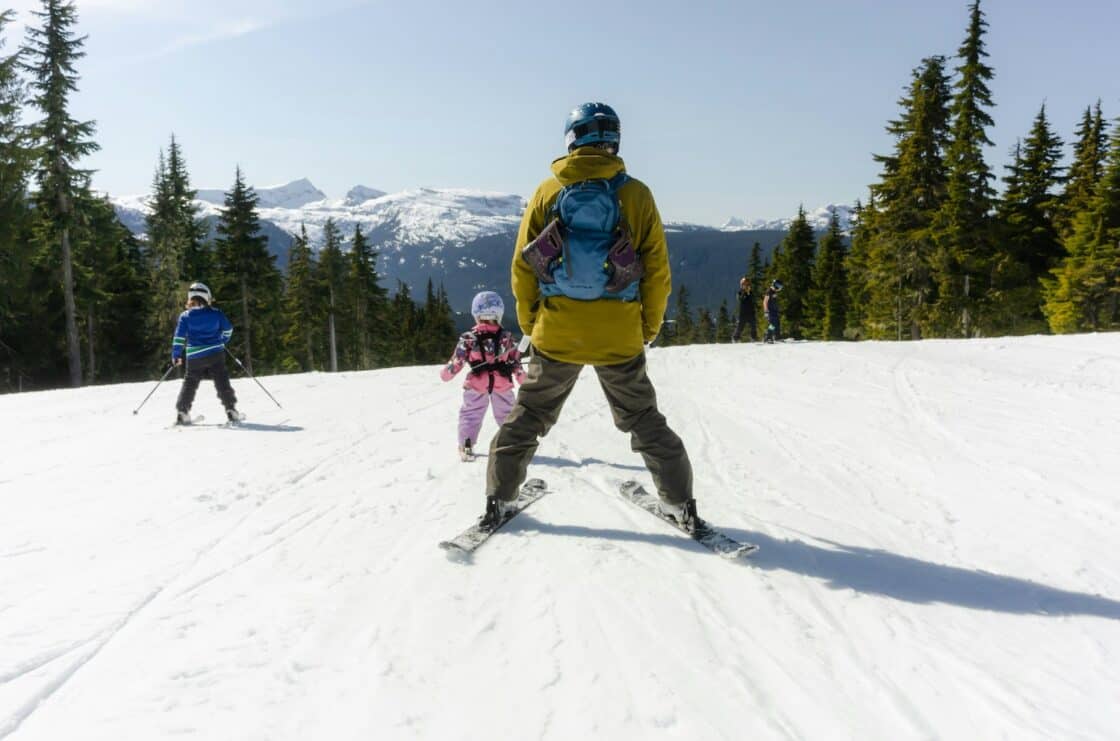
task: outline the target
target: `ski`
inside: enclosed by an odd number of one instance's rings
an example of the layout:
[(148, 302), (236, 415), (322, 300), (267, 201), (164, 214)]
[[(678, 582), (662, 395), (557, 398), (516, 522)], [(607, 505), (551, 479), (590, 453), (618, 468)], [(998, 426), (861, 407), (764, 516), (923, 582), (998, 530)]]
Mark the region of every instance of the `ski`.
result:
[(545, 495), (548, 491), (546, 483), (540, 479), (529, 479), (522, 485), (517, 498), (514, 502), (514, 508), (508, 511), (503, 518), (495, 523), (489, 523), (483, 524), (482, 519), (453, 538), (439, 543), (439, 547), (451, 552), (461, 554), (470, 554), (480, 546), (495, 532), (528, 506)]
[(690, 530), (684, 527), (673, 518), (662, 513), (658, 505), (658, 497), (648, 492), (637, 481), (626, 481), (620, 487), (619, 492), (622, 497), (681, 531), (705, 547), (724, 558), (733, 559), (750, 555), (758, 550), (758, 546), (750, 543), (741, 543), (712, 527), (701, 518), (694, 529)]

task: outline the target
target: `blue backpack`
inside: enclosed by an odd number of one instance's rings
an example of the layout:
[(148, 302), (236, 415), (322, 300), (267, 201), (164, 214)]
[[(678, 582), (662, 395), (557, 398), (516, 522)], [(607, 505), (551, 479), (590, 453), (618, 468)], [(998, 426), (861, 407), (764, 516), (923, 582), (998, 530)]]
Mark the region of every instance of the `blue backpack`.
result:
[(642, 274), (642, 268), (621, 212), (617, 191), (630, 178), (623, 172), (610, 179), (593, 179), (565, 186), (559, 193), (552, 209), (554, 217), (537, 238), (522, 250), (522, 257), (534, 268), (543, 296), (565, 296), (580, 300), (610, 299), (632, 301), (638, 299), (638, 282)]

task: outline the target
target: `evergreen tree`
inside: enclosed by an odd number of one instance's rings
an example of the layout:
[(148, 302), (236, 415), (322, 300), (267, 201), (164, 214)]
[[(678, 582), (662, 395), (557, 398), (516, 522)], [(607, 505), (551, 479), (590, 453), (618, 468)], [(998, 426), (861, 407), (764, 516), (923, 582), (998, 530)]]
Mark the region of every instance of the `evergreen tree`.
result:
[(428, 280), (426, 299), (421, 315), (419, 331), (420, 335), (418, 361), (435, 363), (445, 361), (457, 341), (458, 335), (455, 329), (454, 317), (445, 288), (441, 283), (438, 292), (434, 291), (431, 279)]
[(387, 319), (388, 308), (385, 290), (379, 283), (376, 267), (377, 253), (373, 251), (359, 225), (356, 225), (348, 260), (347, 291), (350, 306), (353, 313), (347, 345), (352, 353), (351, 367), (366, 369), (375, 367), (386, 362), (386, 353), (384, 325)]
[(1000, 332), (1039, 332), (1044, 326), (1041, 310), (1041, 280), (1059, 261), (1065, 251), (1059, 239), (1056, 223), (1061, 205), (1057, 189), (1064, 179), (1060, 167), (1062, 141), (1051, 131), (1043, 105), (1025, 142), (1017, 143), (1004, 181), (1006, 188), (998, 213), (1003, 236), (1001, 249), (992, 256), (989, 327)]
[(1070, 166), (1065, 188), (1062, 195), (1062, 208), (1057, 220), (1060, 234), (1066, 240), (1073, 235), (1074, 221), (1079, 214), (1088, 210), (1095, 195), (1097, 184), (1101, 177), (1108, 148), (1100, 101), (1098, 100), (1094, 109), (1086, 108), (1076, 133), (1077, 139), (1074, 145), (1073, 160)]
[(822, 239), (814, 270), (811, 306), (808, 313), (813, 319), (814, 337), (824, 340), (843, 340), (847, 321), (848, 286), (846, 264), (846, 252), (837, 212), (833, 210), (830, 216), (829, 230)]
[(389, 310), (389, 326), (392, 332), (389, 336), (387, 357), (390, 366), (409, 365), (417, 363), (421, 355), (420, 341), (421, 314), (411, 297), (411, 291), (408, 284), (398, 281), (398, 290), (391, 300)]
[(90, 171), (75, 167), (80, 159), (99, 148), (93, 140), (94, 122), (78, 122), (69, 115), (69, 96), (77, 90), (76, 61), (83, 57), (84, 37), (77, 37), (72, 30), (78, 21), (74, 4), (65, 0), (42, 0), (43, 10), (34, 12), (43, 25), (39, 28), (30, 27), (20, 66), (31, 75), (32, 103), (44, 116), (30, 126), (37, 153), (36, 175), (39, 188), (37, 196), (37, 217), (40, 223), (39, 237), (52, 256), (57, 248), (57, 258), (51, 261), (60, 267), (65, 317), (66, 354), (71, 386), (79, 386), (83, 380), (74, 286), (74, 266), (71, 243), (71, 233), (76, 223), (75, 202), (88, 188)]
[[(153, 298), (151, 302), (148, 330), (151, 335), (158, 335), (172, 330), (183, 306), (184, 288), (182, 277), (184, 270), (185, 248), (180, 230), (175, 201), (172, 194), (164, 154), (161, 149), (152, 186), (152, 197), (148, 200), (149, 211), (146, 217), (147, 265)], [(162, 348), (155, 352), (160, 357), (166, 354)]]
[(1044, 311), (1052, 331), (1062, 333), (1116, 329), (1118, 325), (1117, 307), (1120, 294), (1120, 121), (1113, 131), (1104, 170), (1088, 209), (1080, 213), (1075, 220), (1073, 236), (1066, 243), (1068, 256), (1060, 266), (1052, 271), (1053, 279), (1046, 282), (1044, 290), (1046, 300)]
[(812, 286), (812, 278), (816, 246), (813, 230), (809, 224), (803, 207), (799, 206), (798, 214), (792, 223), (783, 243), (781, 254), (782, 262), (776, 265), (777, 276), (783, 283), (783, 331), (788, 337), (800, 338), (804, 336), (805, 330), (807, 304)]
[(259, 198), (254, 189), (246, 184), (238, 166), (232, 190), (225, 194), (224, 207), (219, 213), (216, 259), (219, 275), (214, 283), (219, 286), (220, 296), (234, 296), (239, 303), (240, 324), (233, 336), (232, 344), (243, 349), (245, 367), (253, 373), (254, 346), (262, 365), (266, 365), (269, 357), (276, 349), (277, 309), (280, 302), (281, 276), (275, 265), (275, 257), (268, 252), (267, 237), (261, 234), (257, 209)]
[(689, 299), (689, 292), (686, 286), (681, 284), (677, 292), (675, 319), (675, 332), (671, 344), (676, 345), (686, 345), (695, 343), (696, 330)]
[(983, 321), (978, 314), (981, 304), (979, 300), (989, 288), (981, 279), (990, 268), (993, 236), (990, 215), (995, 194), (991, 181), (995, 178), (984, 158), (983, 148), (992, 144), (985, 131), (994, 123), (987, 111), (993, 104), (988, 84), (994, 77), (993, 69), (983, 61), (988, 56), (984, 43), (986, 22), (978, 0), (969, 6), (970, 19), (966, 37), (958, 52), (960, 62), (951, 111), (950, 143), (946, 155), (948, 170), (947, 197), (939, 219), (938, 232), (938, 248), (934, 263), (937, 297), (933, 322), (938, 333), (971, 335)]
[(695, 337), (694, 342), (697, 344), (711, 344), (715, 341), (716, 327), (710, 311), (707, 307), (701, 307), (698, 311), (695, 332)]
[(30, 274), (30, 256), (28, 228), (30, 217), (26, 192), (31, 159), (25, 140), (25, 132), (20, 120), (25, 90), (18, 76), (19, 54), (2, 55), (5, 44), (4, 29), (14, 16), (14, 11), (0, 11), (0, 390), (20, 388), (24, 358), (17, 348), (21, 344), (20, 337), (26, 322), (17, 322), (18, 306), (26, 307), (30, 299), (26, 295)]
[(748, 267), (747, 276), (751, 279), (753, 291), (757, 294), (762, 288), (765, 275), (765, 267), (762, 256), (761, 244), (755, 240), (752, 247)]
[(337, 328), (336, 323), (339, 314), (346, 315), (343, 305), (347, 268), (346, 262), (341, 251), (341, 233), (332, 218), (328, 218), (323, 227), (323, 241), (319, 255), (318, 278), (322, 293), (325, 297), (327, 356), (329, 360), (329, 371), (338, 372)]
[(150, 289), (138, 240), (120, 222), (108, 198), (84, 196), (78, 203), (77, 212), (82, 215), (74, 230), (74, 252), (81, 279), (76, 281), (77, 301), (85, 320), (86, 376), (87, 383), (140, 380), (148, 376), (149, 360), (158, 349), (166, 358), (168, 330), (156, 337), (144, 330), (144, 319), (147, 315)]
[(727, 301), (723, 299), (718, 311), (715, 328), (715, 342), (722, 344), (730, 342), (734, 329), (735, 324), (732, 320)]
[(168, 191), (174, 207), (175, 227), (183, 246), (182, 264), (183, 270), (182, 279), (187, 282), (208, 280), (213, 268), (213, 256), (206, 241), (208, 230), (206, 222), (199, 216), (201, 208), (195, 201), (198, 192), (191, 187), (189, 175), (181, 147), (172, 133), (168, 149), (166, 173)]
[(284, 357), (281, 364), (285, 371), (291, 372), (315, 370), (316, 346), (318, 341), (321, 310), (319, 289), (315, 280), (316, 266), (310, 247), (305, 226), (301, 225), (301, 231), (290, 246), (287, 281), (284, 302), (284, 317), (286, 330), (283, 336)]
[(845, 272), (848, 277), (848, 292), (846, 298), (846, 307), (847, 325), (845, 335), (857, 339), (865, 338), (866, 315), (865, 311), (868, 301), (869, 269), (868, 238), (864, 223), (866, 214), (874, 213), (874, 202), (873, 197), (866, 208), (857, 200), (852, 218), (851, 245), (845, 257)]
[(883, 166), (879, 181), (871, 189), (872, 198), (860, 217), (854, 252), (860, 278), (854, 302), (858, 305), (863, 331), (872, 338), (901, 337), (904, 326), (911, 337), (918, 338), (929, 324), (931, 304), (935, 296), (933, 223), (946, 202), (948, 174), (943, 156), (948, 143), (950, 89), (943, 56), (925, 58), (913, 72), (907, 95), (900, 99), (901, 116), (888, 124), (887, 129), (896, 139), (893, 154), (874, 157)]

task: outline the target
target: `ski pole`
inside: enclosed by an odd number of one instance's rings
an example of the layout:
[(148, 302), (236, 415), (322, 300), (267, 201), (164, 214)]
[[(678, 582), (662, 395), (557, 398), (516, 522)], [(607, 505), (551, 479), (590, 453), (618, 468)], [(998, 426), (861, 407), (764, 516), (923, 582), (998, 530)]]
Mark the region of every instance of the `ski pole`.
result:
[(264, 392), (278, 407), (282, 409), (282, 407), (278, 401), (268, 391), (245, 367), (239, 359), (226, 347), (225, 348), (226, 352), (230, 355), (237, 364)]
[(175, 363), (172, 363), (167, 370), (137, 408), (133, 410), (133, 414), (136, 415), (140, 409), (154, 393), (161, 383), (165, 380), (175, 367)]

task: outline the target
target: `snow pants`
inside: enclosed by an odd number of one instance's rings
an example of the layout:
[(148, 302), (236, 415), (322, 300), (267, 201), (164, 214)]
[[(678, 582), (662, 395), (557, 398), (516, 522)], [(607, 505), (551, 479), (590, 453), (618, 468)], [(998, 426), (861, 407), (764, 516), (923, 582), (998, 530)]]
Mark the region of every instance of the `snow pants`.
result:
[(186, 372), (176, 405), (178, 411), (189, 412), (201, 380), (206, 379), (213, 380), (219, 398), (226, 409), (235, 408), (237, 401), (225, 363), (225, 354), (218, 353), (201, 358), (187, 360), (185, 364)]
[(463, 401), (460, 411), (458, 429), (458, 442), (461, 447), (469, 440), (472, 446), (476, 444), (488, 405), (491, 409), (496, 423), (501, 426), (509, 414), (514, 404), (515, 395), (512, 389), (490, 393), (468, 388), (463, 392)]
[(765, 342), (773, 342), (780, 339), (781, 329), (780, 319), (777, 315), (769, 318), (769, 325), (765, 337)]
[[(631, 435), (631, 449), (640, 454), (651, 474), (660, 498), (671, 503), (679, 503), (692, 498), (692, 468), (682, 440), (669, 428), (665, 417), (658, 411), (655, 390), (647, 374), (645, 353), (618, 365), (593, 366), (607, 400), (616, 428)], [(534, 351), (528, 360), (526, 376), (518, 392), (516, 402), (505, 423), (491, 441), (487, 471), (487, 495), (504, 500), (514, 500), (541, 439), (557, 421), (564, 403), (574, 386), (583, 366), (549, 359)]]
[(737, 342), (741, 339), (744, 329), (749, 326), (749, 335), (752, 342), (757, 341), (757, 324), (754, 314), (746, 315), (740, 314), (734, 331), (732, 337), (733, 341)]

